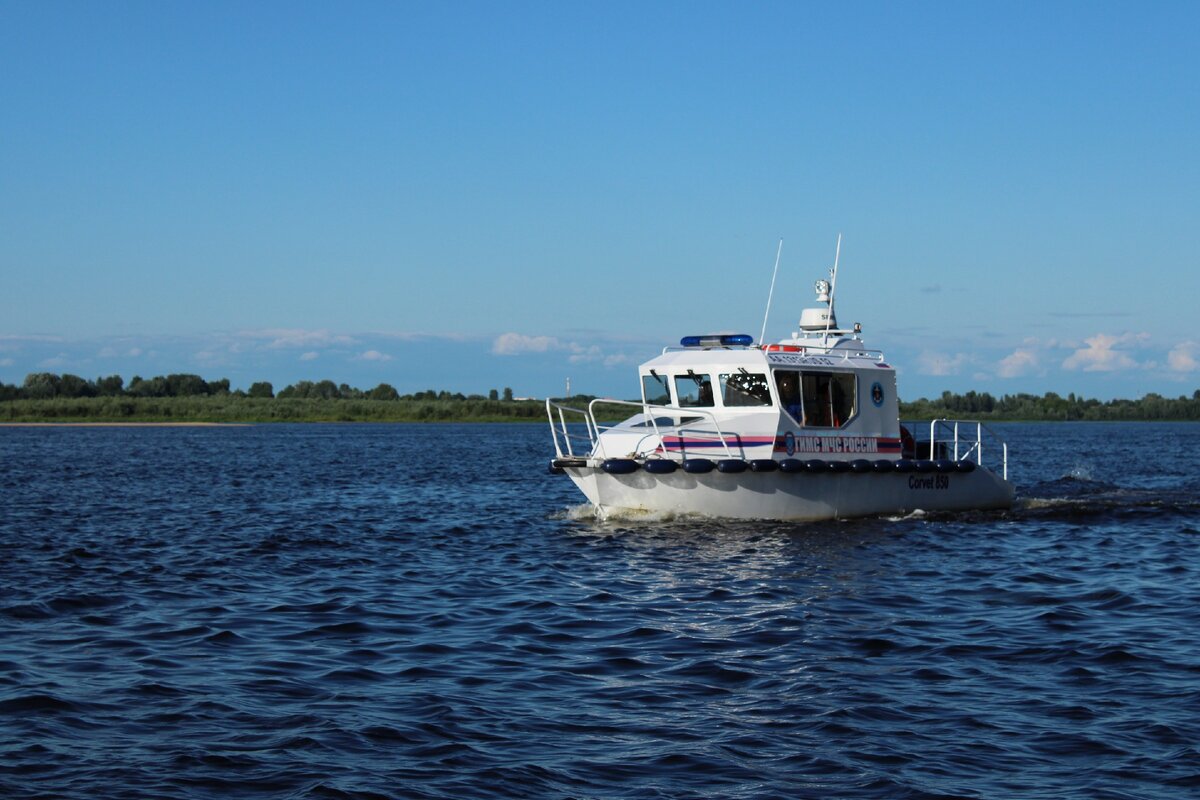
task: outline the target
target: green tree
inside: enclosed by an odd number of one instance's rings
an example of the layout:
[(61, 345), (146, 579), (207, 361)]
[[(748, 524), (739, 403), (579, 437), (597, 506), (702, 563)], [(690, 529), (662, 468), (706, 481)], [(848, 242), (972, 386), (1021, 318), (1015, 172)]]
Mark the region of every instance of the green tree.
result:
[(340, 393), (337, 386), (333, 381), (327, 379), (319, 382), (313, 388), (313, 393), (311, 397), (323, 399), (337, 399), (341, 397)]
[(165, 378), (168, 396), (183, 397), (209, 395), (210, 391), (209, 386), (200, 376), (192, 374), (170, 374)]
[(368, 399), (375, 400), (392, 401), (399, 400), (399, 394), (395, 388), (386, 383), (382, 383), (370, 391)]
[(165, 377), (157, 376), (148, 380), (144, 380), (136, 376), (130, 382), (127, 394), (136, 397), (169, 397), (169, 386)]
[(488, 399), (491, 401), (498, 401), (499, 397), (499, 394), (497, 389), (494, 388), (489, 390)]
[(96, 386), (85, 379), (79, 376), (71, 374), (63, 374), (60, 379), (58, 386), (58, 396), (69, 398), (75, 398), (96, 396)]
[(274, 398), (273, 385), (269, 382), (257, 382), (252, 384), (249, 390), (249, 396), (257, 398)]
[(96, 379), (97, 392), (100, 396), (109, 397), (115, 397), (119, 396), (123, 393), (124, 383), (122, 378), (118, 374), (106, 377)]
[(505, 402), (509, 402), (513, 401), (513, 391), (510, 387), (505, 387), (503, 391), (503, 399)]
[(311, 381), (300, 381), (295, 384), (290, 385), (286, 387), (278, 393), (277, 398), (281, 399), (294, 398), (305, 399), (311, 397), (314, 385)]
[(55, 397), (58, 393), (60, 379), (58, 375), (51, 373), (33, 373), (26, 376), (23, 387), (23, 395), (30, 399), (46, 399)]

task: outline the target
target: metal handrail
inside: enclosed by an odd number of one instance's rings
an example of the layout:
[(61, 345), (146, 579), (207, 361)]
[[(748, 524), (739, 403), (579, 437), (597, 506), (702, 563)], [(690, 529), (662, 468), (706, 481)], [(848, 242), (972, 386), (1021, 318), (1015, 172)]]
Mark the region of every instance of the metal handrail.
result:
[[(1002, 477), (1007, 480), (1008, 447), (1004, 439), (991, 429), (978, 420), (954, 420), (946, 418), (939, 418), (930, 421), (930, 457), (932, 458), (939, 440), (939, 430), (945, 434), (940, 441), (953, 445), (953, 456), (956, 461), (973, 457), (974, 461), (983, 467), (983, 446), (985, 434), (999, 446), (1001, 453), (1000, 457)], [(965, 434), (969, 433), (970, 426), (974, 426), (974, 438), (970, 438)]]
[[(603, 448), (603, 440), (599, 437), (600, 427), (595, 423), (594, 408), (595, 404), (618, 405), (641, 408), (651, 425), (658, 440), (658, 447), (667, 452), (666, 444), (653, 411), (659, 411), (671, 414), (688, 415), (699, 415), (710, 419), (715, 430), (711, 431), (692, 429), (676, 426), (672, 426), (682, 434), (690, 430), (696, 434), (714, 434), (721, 443), (727, 458), (733, 458), (728, 442), (714, 413), (701, 408), (657, 405), (628, 401), (597, 398), (589, 402), (588, 415), (596, 426), (597, 436), (595, 443), (599, 444), (602, 458), (607, 456)], [(619, 426), (610, 426), (604, 430), (612, 430)]]
[[(558, 458), (564, 457), (564, 447), (566, 457), (576, 458), (572, 444), (572, 440), (578, 440), (583, 441), (584, 437), (578, 434), (573, 434), (568, 430), (566, 418), (564, 412), (572, 413), (581, 415), (587, 428), (587, 437), (590, 451), (594, 445), (597, 435), (593, 433), (594, 420), (590, 419), (587, 411), (572, 407), (559, 404), (547, 399), (546, 408), (556, 454)], [(557, 429), (554, 413), (556, 409), (558, 413), (558, 427)], [(562, 442), (560, 445), (559, 434), (561, 430)]]
[[(805, 340), (797, 340), (796, 345), (789, 342), (774, 342), (760, 345), (715, 347), (706, 349), (747, 350), (759, 350), (769, 353), (768, 347), (774, 344), (801, 347), (801, 354), (806, 355), (810, 354), (837, 357), (847, 361), (851, 357), (882, 362), (885, 358), (884, 351), (877, 349), (860, 348), (856, 349), (841, 349), (836, 347), (836, 343), (832, 345), (801, 343)], [(663, 348), (662, 353), (694, 351), (700, 348), (669, 345)]]
[(652, 436), (657, 439), (657, 447), (669, 455), (655, 412), (664, 412), (669, 414), (708, 417), (714, 430), (706, 430), (677, 426), (671, 426), (674, 431), (714, 437), (720, 442), (727, 458), (734, 458), (729, 442), (713, 412), (699, 408), (655, 405), (631, 401), (597, 398), (590, 402), (586, 410), (546, 400), (546, 408), (557, 457), (577, 457), (571, 441), (582, 442), (586, 436), (570, 432), (566, 418), (567, 413), (580, 415), (584, 421), (589, 449), (589, 455), (599, 447), (599, 457), (607, 458), (601, 433), (616, 429), (619, 425), (602, 427), (595, 420), (595, 406), (599, 404), (627, 406), (642, 409), (653, 430)]
[(695, 351), (704, 350), (724, 350), (737, 351), (754, 350), (759, 349), (758, 345), (714, 345), (706, 347), (690, 347), (678, 345), (668, 345), (663, 347), (662, 354), (670, 352)]

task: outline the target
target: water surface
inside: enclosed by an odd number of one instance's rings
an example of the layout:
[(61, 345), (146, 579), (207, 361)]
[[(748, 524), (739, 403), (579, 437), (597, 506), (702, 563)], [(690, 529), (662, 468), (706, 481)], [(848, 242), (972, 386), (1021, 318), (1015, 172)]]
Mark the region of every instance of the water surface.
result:
[(0, 440), (0, 797), (674, 798), (1195, 797), (1200, 790), (1200, 516), (1197, 425), (1075, 424), (996, 426), (1010, 441), (1019, 502), (1012, 512), (797, 524), (588, 518), (569, 479), (544, 474), (551, 443), (543, 425), (314, 425), (168, 429), (2, 429)]

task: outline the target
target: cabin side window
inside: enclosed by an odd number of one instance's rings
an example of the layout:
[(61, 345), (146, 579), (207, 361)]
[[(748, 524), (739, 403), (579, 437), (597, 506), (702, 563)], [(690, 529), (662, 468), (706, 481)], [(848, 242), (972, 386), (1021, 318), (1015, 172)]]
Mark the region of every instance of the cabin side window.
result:
[(775, 382), (780, 405), (798, 424), (803, 424), (803, 410), (800, 391), (800, 372), (795, 370), (782, 370), (775, 370)]
[(724, 406), (729, 407), (770, 406), (772, 402), (766, 376), (762, 374), (748, 372), (743, 370), (733, 374), (720, 374), (719, 378)]
[(707, 374), (698, 374), (690, 371), (688, 374), (675, 376), (675, 390), (679, 407), (712, 407), (714, 403), (711, 376)]
[(801, 372), (801, 377), (804, 419), (804, 425), (812, 427), (843, 427), (855, 413), (856, 389), (856, 379), (853, 374), (833, 373)]
[(671, 400), (668, 380), (666, 376), (654, 373), (642, 376), (643, 394), (644, 402), (651, 405), (670, 405)]

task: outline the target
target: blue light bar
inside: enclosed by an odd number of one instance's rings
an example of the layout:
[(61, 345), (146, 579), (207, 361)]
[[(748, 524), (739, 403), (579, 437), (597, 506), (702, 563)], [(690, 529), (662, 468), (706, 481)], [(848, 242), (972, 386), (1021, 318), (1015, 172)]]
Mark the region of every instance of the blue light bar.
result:
[(744, 334), (722, 335), (684, 336), (680, 341), (682, 347), (717, 347), (750, 346), (753, 342), (752, 336)]

